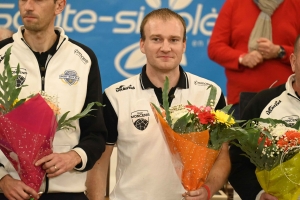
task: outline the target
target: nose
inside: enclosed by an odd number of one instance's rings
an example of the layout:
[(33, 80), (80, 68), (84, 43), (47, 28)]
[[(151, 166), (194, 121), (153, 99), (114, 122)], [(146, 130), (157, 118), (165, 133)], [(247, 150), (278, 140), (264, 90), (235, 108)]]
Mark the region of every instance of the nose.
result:
[(25, 10), (28, 11), (29, 10), (33, 10), (33, 6), (34, 0), (26, 0), (23, 5)]
[(166, 52), (172, 51), (171, 50), (170, 44), (168, 40), (165, 40), (162, 42), (161, 51)]

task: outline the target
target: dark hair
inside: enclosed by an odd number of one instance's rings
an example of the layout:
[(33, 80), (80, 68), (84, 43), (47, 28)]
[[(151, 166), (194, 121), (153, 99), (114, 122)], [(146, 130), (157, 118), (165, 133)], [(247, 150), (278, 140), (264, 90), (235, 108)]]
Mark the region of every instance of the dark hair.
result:
[(295, 55), (299, 50), (300, 52), (300, 46), (299, 48), (300, 44), (300, 35), (298, 35), (295, 42), (294, 47), (294, 51)]
[(145, 40), (144, 28), (146, 23), (147, 23), (150, 18), (156, 18), (164, 20), (164, 21), (172, 18), (179, 19), (182, 24), (184, 29), (183, 40), (184, 41), (186, 41), (186, 24), (184, 20), (180, 15), (173, 11), (167, 8), (162, 8), (160, 9), (154, 10), (147, 14), (144, 18), (140, 26), (140, 36), (142, 40)]

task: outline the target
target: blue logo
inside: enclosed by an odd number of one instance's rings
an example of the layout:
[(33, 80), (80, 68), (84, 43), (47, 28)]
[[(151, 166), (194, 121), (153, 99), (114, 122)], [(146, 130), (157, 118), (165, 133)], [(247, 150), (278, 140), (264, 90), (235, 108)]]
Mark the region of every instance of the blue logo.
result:
[(64, 74), (59, 75), (59, 79), (60, 79), (65, 83), (69, 84), (71, 87), (71, 85), (75, 85), (79, 80), (80, 79), (77, 75), (77, 72), (73, 70), (66, 70), (64, 73)]

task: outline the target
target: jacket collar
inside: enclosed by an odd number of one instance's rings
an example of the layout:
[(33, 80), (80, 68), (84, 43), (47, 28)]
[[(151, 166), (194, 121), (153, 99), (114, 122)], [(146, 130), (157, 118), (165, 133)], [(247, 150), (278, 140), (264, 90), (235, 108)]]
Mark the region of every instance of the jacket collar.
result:
[[(140, 74), (140, 81), (141, 87), (143, 90), (151, 88), (156, 89), (154, 88), (158, 88), (157, 87), (153, 85), (151, 81), (149, 79), (146, 73), (146, 65), (144, 65)], [(180, 74), (179, 80), (176, 86), (176, 88), (188, 89), (189, 87), (188, 78), (186, 73), (181, 66), (179, 66)]]

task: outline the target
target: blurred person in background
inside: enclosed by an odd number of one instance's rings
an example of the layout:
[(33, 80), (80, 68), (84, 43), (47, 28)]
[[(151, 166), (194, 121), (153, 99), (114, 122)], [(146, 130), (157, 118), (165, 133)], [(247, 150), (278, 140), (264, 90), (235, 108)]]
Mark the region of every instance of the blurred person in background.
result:
[(11, 30), (1, 27), (0, 28), (0, 41), (8, 38), (12, 37), (13, 33)]
[(208, 46), (208, 54), (211, 59), (220, 65), (225, 68), (225, 72), (227, 79), (227, 96), (228, 104), (233, 104), (234, 116), (236, 119), (240, 119), (239, 103), (243, 101), (240, 97), (240, 92), (253, 92), (255, 93), (267, 88), (285, 83), (287, 79), (292, 73), (289, 58), (294, 49), (293, 46), (296, 38), (300, 31), (300, 5), (299, 0), (226, 0), (219, 14)]
[[(252, 99), (246, 107), (242, 117), (243, 120), (249, 120), (255, 118), (270, 118), (282, 120), (291, 125), (294, 125), (300, 118), (300, 34), (296, 40), (294, 51), (290, 56), (291, 68), (294, 73), (288, 78), (285, 83), (279, 86), (261, 91)], [(243, 200), (277, 200), (277, 198), (265, 192), (260, 185), (257, 179), (255, 172), (256, 168), (254, 164), (250, 162), (250, 159), (243, 155), (246, 154), (238, 147), (232, 145), (230, 148), (230, 157), (232, 165), (232, 169), (229, 178), (230, 182)]]

